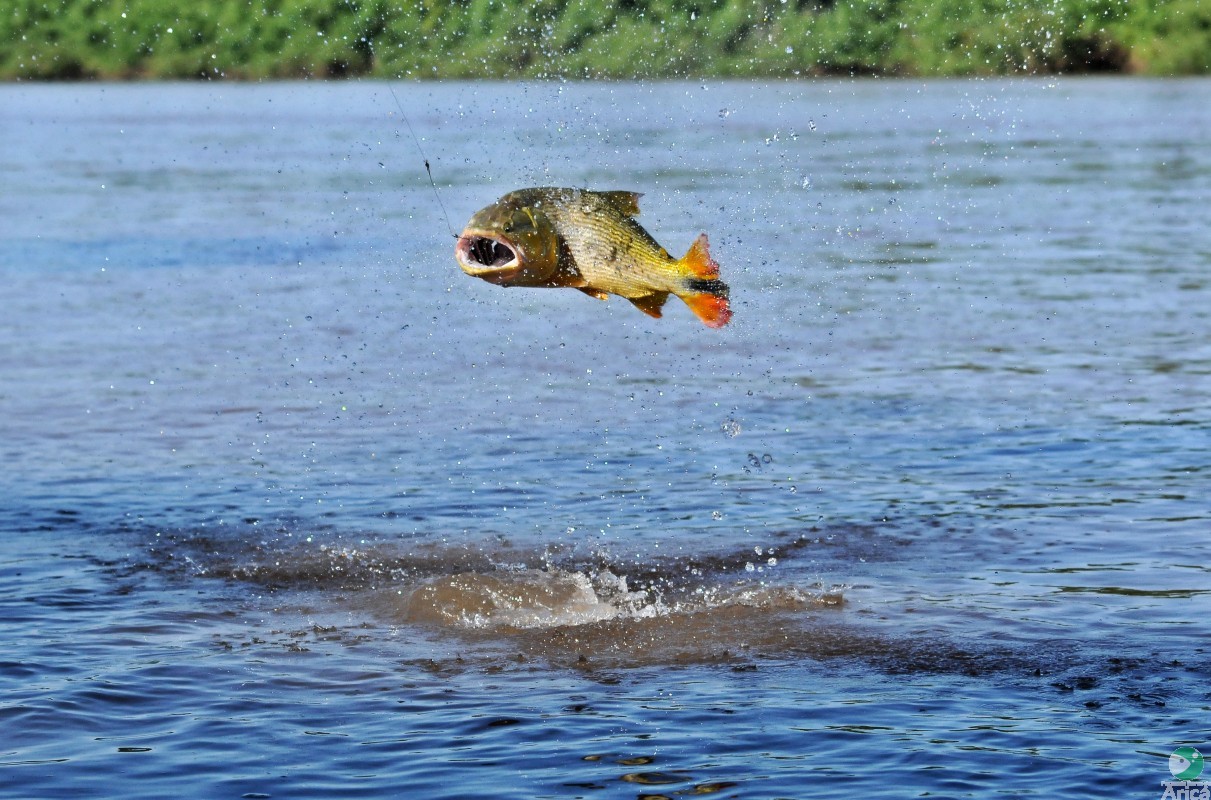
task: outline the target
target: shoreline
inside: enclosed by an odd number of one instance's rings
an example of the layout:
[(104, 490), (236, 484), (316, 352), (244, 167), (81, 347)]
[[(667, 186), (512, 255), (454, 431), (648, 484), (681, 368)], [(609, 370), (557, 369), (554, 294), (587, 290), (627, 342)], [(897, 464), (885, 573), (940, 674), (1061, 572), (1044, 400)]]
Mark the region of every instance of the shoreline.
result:
[(1172, 76), (1211, 74), (1211, 9), (1194, 0), (1156, 0), (1148, 5), (1101, 0), (947, 0), (886, 0), (753, 3), (731, 0), (708, 4), (646, 0), (610, 0), (591, 6), (567, 1), (536, 4), (522, 0), (437, 0), (398, 8), (371, 1), (295, 0), (287, 4), (235, 6), (221, 0), (202, 0), (184, 9), (164, 0), (99, 5), (91, 0), (65, 0), (53, 12), (43, 7), (0, 18), (0, 80), (118, 80), (213, 79), (236, 80), (374, 78), (393, 80), (506, 79), (596, 80), (857, 77), (968, 77), (1109, 74)]

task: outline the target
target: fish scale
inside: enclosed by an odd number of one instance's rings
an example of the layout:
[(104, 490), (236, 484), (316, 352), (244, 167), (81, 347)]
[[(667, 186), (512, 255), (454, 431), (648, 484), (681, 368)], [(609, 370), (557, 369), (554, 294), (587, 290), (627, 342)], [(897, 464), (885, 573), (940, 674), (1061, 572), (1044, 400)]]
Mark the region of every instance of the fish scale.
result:
[(577, 204), (566, 204), (563, 214), (553, 214), (556, 231), (565, 239), (580, 273), (591, 287), (627, 298), (644, 297), (657, 291), (672, 292), (684, 283), (684, 277), (675, 268), (676, 261), (639, 225), (602, 204)]

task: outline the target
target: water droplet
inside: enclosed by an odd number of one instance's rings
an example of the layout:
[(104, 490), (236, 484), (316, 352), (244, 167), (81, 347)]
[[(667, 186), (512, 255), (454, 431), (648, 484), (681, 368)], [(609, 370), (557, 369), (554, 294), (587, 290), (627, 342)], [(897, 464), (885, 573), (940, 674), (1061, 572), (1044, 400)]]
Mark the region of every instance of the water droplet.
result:
[(745, 567), (745, 572), (754, 572), (756, 569), (755, 565), (751, 562), (746, 562)]
[(723, 513), (718, 510), (714, 510), (711, 515), (713, 520), (719, 520), (723, 518)]
[(722, 422), (720, 428), (723, 433), (730, 438), (734, 438), (740, 434), (742, 430), (740, 423), (732, 417), (729, 417)]

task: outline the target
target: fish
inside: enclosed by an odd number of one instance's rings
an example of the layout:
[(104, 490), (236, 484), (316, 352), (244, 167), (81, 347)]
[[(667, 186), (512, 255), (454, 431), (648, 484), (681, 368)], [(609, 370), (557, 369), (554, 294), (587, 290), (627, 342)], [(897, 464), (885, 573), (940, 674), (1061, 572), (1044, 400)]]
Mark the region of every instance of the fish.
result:
[(723, 328), (732, 318), (729, 286), (719, 278), (719, 266), (711, 256), (706, 232), (700, 235), (681, 259), (673, 258), (637, 221), (640, 193), (629, 191), (595, 191), (574, 188), (536, 187), (512, 191), (473, 215), (458, 238), (454, 258), (465, 273), (503, 287), (573, 288), (603, 301), (610, 295), (623, 296), (648, 316), (659, 318), (669, 295), (676, 295), (709, 328)]

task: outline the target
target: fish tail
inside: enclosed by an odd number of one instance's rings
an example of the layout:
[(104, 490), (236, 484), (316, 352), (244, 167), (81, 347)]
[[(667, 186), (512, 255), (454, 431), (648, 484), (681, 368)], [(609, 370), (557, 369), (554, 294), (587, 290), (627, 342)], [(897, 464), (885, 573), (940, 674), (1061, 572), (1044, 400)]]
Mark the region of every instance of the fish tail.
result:
[(729, 286), (719, 279), (719, 266), (710, 255), (707, 235), (703, 233), (695, 241), (686, 255), (676, 263), (688, 276), (683, 290), (676, 293), (707, 327), (720, 328), (726, 325), (732, 317), (729, 301)]
[(710, 280), (719, 278), (719, 266), (710, 255), (709, 248), (709, 242), (706, 234), (702, 233), (691, 246), (687, 253), (678, 263), (682, 269), (694, 278)]

